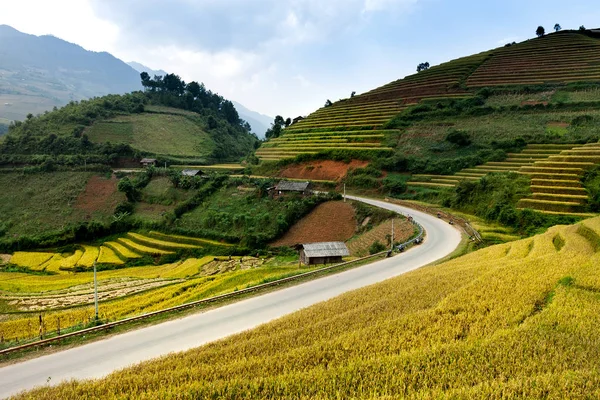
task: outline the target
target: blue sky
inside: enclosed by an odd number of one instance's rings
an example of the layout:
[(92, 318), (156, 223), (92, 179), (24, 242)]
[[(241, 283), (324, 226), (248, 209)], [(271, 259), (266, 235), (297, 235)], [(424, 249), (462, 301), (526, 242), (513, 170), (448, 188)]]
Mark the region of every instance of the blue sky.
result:
[(433, 65), (502, 45), (510, 41), (520, 41), (534, 37), (537, 26), (542, 24), (548, 31), (558, 22), (565, 29), (576, 29), (582, 24), (589, 28), (600, 27), (600, 4), (589, 0), (507, 0), (503, 1), (425, 0), (63, 0), (47, 1), (22, 0), (3, 5), (0, 22), (32, 34), (51, 34), (95, 51), (108, 51), (126, 61), (138, 61), (152, 68), (178, 73), (185, 79), (204, 82), (209, 88), (252, 109), (272, 116), (279, 114), (292, 117), (309, 113), (323, 105), (327, 99), (335, 100), (349, 96), (351, 91), (363, 92), (414, 72), (417, 64), (426, 60)]

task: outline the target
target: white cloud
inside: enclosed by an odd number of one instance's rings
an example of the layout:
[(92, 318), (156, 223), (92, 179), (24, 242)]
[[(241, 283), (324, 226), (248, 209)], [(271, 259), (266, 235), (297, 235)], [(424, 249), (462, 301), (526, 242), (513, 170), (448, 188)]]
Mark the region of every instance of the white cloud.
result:
[(24, 32), (37, 35), (51, 34), (64, 40), (78, 44), (89, 50), (100, 51), (113, 51), (120, 32), (116, 24), (96, 17), (93, 10), (87, 1), (77, 0), (56, 0), (50, 1), (21, 0), (3, 2), (0, 14), (0, 24), (6, 24)]

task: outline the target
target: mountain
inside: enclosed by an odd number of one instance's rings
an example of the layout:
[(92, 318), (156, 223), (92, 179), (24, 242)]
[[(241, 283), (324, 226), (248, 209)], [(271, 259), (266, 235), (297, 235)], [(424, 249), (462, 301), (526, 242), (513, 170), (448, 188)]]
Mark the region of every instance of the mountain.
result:
[(270, 127), (274, 119), (273, 117), (270, 117), (251, 110), (246, 107), (238, 102), (232, 101), (235, 107), (238, 112), (239, 116), (250, 124), (252, 128), (252, 132), (254, 133), (261, 139), (265, 138), (265, 133)]
[(126, 63), (140, 73), (143, 72), (147, 72), (151, 77), (155, 75), (159, 76), (163, 76), (167, 75), (167, 72), (163, 70), (154, 70), (140, 63), (133, 61), (129, 62)]
[(64, 105), (71, 101), (112, 94), (121, 94), (141, 89), (139, 73), (127, 64), (106, 52), (94, 52), (52, 36), (37, 36), (23, 33), (7, 25), (0, 25), (0, 124), (13, 120), (23, 120), (28, 113), (37, 114)]

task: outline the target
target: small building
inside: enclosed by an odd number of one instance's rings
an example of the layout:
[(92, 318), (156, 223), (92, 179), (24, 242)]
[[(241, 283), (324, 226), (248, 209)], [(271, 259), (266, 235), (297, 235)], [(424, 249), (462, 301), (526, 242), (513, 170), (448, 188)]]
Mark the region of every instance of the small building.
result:
[(288, 193), (297, 193), (301, 194), (305, 196), (312, 194), (312, 186), (310, 182), (281, 181), (273, 188), (272, 188), (274, 196), (279, 196), (284, 195)]
[(195, 169), (185, 169), (182, 171), (182, 175), (185, 176), (195, 177), (204, 175), (203, 171)]
[(145, 168), (151, 166), (156, 166), (157, 164), (157, 160), (152, 158), (143, 158), (140, 162), (142, 166), (143, 167)]
[(292, 121), (292, 125), (297, 123), (303, 120), (304, 118), (303, 116), (299, 116), (295, 118)]
[(342, 258), (351, 255), (346, 245), (342, 242), (323, 242), (318, 243), (302, 244), (296, 247), (298, 248), (300, 253), (300, 262), (306, 265), (329, 264), (342, 262)]

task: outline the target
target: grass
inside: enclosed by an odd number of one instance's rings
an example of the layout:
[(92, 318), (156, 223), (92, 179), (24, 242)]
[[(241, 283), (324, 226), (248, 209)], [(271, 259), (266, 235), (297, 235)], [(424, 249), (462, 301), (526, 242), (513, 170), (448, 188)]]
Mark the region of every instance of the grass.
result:
[[(487, 248), (436, 266), (423, 268), (385, 282), (344, 295), (285, 317), (250, 331), (183, 353), (171, 355), (120, 371), (100, 380), (63, 383), (56, 387), (43, 387), (20, 397), (57, 398), (118, 396), (122, 397), (239, 398), (241, 392), (247, 398), (283, 397), (288, 398), (373, 398), (384, 394), (391, 398), (500, 398), (587, 398), (600, 396), (600, 375), (598, 368), (600, 327), (600, 280), (597, 273), (599, 255), (590, 241), (579, 233), (577, 225), (552, 228), (541, 236)], [(598, 232), (598, 219), (582, 223)], [(559, 250), (553, 241), (558, 234), (563, 240)]]
[(97, 122), (85, 131), (92, 142), (100, 143), (105, 142), (129, 144), (137, 150), (157, 154), (188, 157), (206, 157), (214, 150), (214, 143), (208, 134), (204, 132), (199, 122), (194, 122), (182, 115), (144, 113), (139, 115), (120, 116), (110, 120)]
[[(70, 223), (80, 222), (84, 214), (74, 207), (77, 198), (83, 191), (92, 173), (78, 172), (54, 172), (52, 173), (26, 174), (14, 173), (0, 174), (0, 185), (3, 189), (0, 193), (0, 225), (6, 226), (6, 236), (10, 237), (20, 235), (32, 235), (60, 230), (64, 228)], [(98, 220), (108, 220), (110, 215), (98, 215)]]

